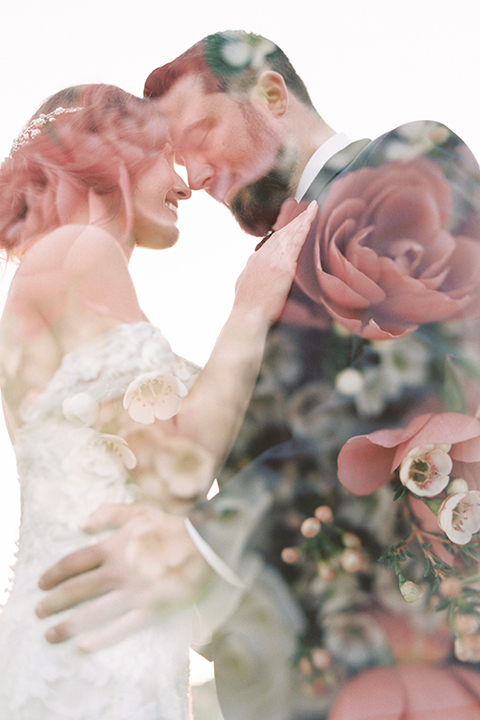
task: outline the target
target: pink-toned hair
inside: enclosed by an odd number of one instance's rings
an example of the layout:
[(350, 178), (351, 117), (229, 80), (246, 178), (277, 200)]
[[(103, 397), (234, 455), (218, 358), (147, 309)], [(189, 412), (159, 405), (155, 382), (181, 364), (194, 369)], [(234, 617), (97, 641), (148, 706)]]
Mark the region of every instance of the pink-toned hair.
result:
[(8, 257), (21, 257), (30, 244), (39, 236), (69, 221), (69, 211), (73, 210), (79, 197), (91, 188), (99, 194), (118, 193), (119, 203), (124, 203), (127, 220), (131, 219), (131, 190), (136, 178), (153, 160), (168, 138), (167, 124), (162, 120), (154, 103), (131, 95), (114, 86), (99, 84), (73, 87), (61, 91), (45, 101), (29, 122), (60, 108), (80, 108), (74, 112), (54, 114), (52, 121), (39, 125), (39, 133), (23, 135), (24, 143), (16, 146), (0, 167), (0, 246)]

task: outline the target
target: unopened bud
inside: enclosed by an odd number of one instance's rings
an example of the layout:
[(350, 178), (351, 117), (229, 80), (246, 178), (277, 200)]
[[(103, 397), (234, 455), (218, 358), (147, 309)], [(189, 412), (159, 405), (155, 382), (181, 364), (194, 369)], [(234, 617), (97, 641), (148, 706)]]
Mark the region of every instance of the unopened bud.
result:
[(455, 633), (459, 635), (470, 635), (477, 632), (479, 629), (479, 622), (477, 617), (471, 613), (465, 613), (461, 614), (458, 614), (455, 619), (453, 624)]
[(446, 489), (446, 494), (450, 495), (458, 493), (467, 492), (469, 491), (469, 486), (465, 479), (460, 477), (452, 479)]
[(348, 368), (338, 373), (335, 379), (335, 385), (336, 389), (340, 394), (350, 396), (355, 396), (364, 388), (365, 380), (362, 374), (359, 370), (352, 368)]
[(326, 505), (321, 506), (317, 507), (314, 513), (315, 517), (321, 522), (326, 523), (331, 523), (333, 520), (333, 513), (330, 507)]
[(294, 564), (299, 558), (300, 554), (300, 550), (295, 547), (287, 547), (282, 550), (281, 555), (283, 561), (288, 564)]
[(458, 660), (465, 662), (480, 662), (480, 633), (475, 633), (473, 634), (467, 635), (456, 638), (454, 644), (454, 653)]
[(325, 670), (330, 666), (331, 662), (331, 656), (329, 652), (321, 648), (314, 648), (312, 651), (312, 662), (315, 667), (319, 670)]
[(355, 534), (351, 532), (344, 532), (342, 539), (343, 543), (346, 548), (357, 548), (361, 547), (361, 541), (359, 537)]
[(299, 668), (301, 673), (308, 676), (312, 674), (312, 667), (311, 663), (309, 659), (305, 657), (301, 657), (299, 661)]
[(339, 557), (340, 564), (345, 571), (350, 573), (354, 573), (359, 571), (365, 567), (364, 559), (361, 554), (358, 550), (350, 549), (345, 549)]
[(448, 599), (452, 599), (456, 597), (460, 596), (463, 590), (463, 586), (461, 582), (458, 578), (454, 577), (449, 577), (442, 580), (439, 586), (439, 593), (444, 597)]
[(288, 527), (295, 530), (299, 529), (302, 523), (304, 516), (299, 513), (291, 512), (286, 517), (286, 523)]
[(325, 562), (319, 562), (317, 566), (317, 573), (320, 579), (327, 581), (332, 581), (335, 577), (335, 570), (329, 565)]
[(304, 537), (308, 538), (312, 538), (316, 536), (319, 532), (321, 527), (320, 522), (317, 517), (309, 517), (302, 523), (301, 528), (301, 532)]
[(403, 597), (406, 602), (411, 603), (418, 601), (422, 597), (424, 592), (422, 588), (414, 582), (410, 581), (404, 581), (400, 586), (400, 590)]

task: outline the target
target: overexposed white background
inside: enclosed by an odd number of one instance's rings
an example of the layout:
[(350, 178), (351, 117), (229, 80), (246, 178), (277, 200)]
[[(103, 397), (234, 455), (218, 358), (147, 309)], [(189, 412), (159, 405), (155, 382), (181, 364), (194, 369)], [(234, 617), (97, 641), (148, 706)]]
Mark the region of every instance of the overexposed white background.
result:
[[(435, 119), (450, 125), (480, 158), (480, 104), (478, 86), (480, 55), (477, 3), (470, 0), (403, 0), (389, 3), (384, 0), (305, 0), (299, 3), (286, 0), (243, 0), (239, 2), (220, 0), (82, 0), (9, 0), (0, 9), (0, 158), (8, 154), (12, 140), (43, 99), (64, 87), (80, 83), (103, 82), (119, 85), (130, 92), (142, 94), (144, 80), (152, 69), (168, 61), (208, 33), (239, 28), (265, 35), (282, 47), (305, 82), (318, 110), (333, 128), (347, 133), (351, 138), (374, 137), (408, 120)], [(165, 252), (137, 251), (130, 265), (142, 306), (151, 320), (162, 328), (176, 352), (203, 364), (232, 303), (234, 282), (255, 243), (237, 228), (228, 211), (200, 192), (180, 209), (181, 239), (176, 247)], [(6, 582), (18, 521), (18, 494), (13, 456), (4, 430), (0, 439), (0, 593)], [(4, 298), (8, 287), (8, 271), (0, 287), (0, 298)]]

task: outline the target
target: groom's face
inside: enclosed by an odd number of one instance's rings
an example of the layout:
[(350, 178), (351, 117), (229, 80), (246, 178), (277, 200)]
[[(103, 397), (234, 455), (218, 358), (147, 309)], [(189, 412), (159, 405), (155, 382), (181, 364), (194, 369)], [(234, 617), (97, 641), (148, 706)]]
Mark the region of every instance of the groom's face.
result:
[(188, 75), (178, 80), (159, 102), (161, 111), (169, 115), (177, 162), (186, 166), (190, 188), (195, 190), (204, 189), (218, 201), (228, 206), (242, 227), (251, 234), (262, 235), (269, 229), (275, 220), (283, 200), (290, 195), (290, 180), (293, 170), (286, 162), (279, 125), (273, 119), (265, 105), (246, 96), (241, 102), (222, 92), (205, 93), (202, 77), (194, 75)]

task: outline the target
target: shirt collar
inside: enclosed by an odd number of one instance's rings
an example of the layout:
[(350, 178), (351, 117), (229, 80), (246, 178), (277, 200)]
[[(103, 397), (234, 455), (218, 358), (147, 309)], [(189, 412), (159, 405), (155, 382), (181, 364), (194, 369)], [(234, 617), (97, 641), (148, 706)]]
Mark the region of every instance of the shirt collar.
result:
[(337, 133), (324, 142), (314, 153), (308, 161), (303, 171), (299, 181), (295, 195), (295, 200), (300, 201), (311, 184), (322, 168), (332, 156), (346, 147), (353, 141), (344, 133)]

